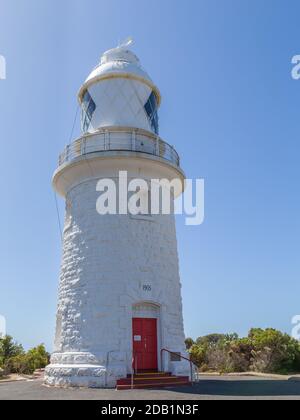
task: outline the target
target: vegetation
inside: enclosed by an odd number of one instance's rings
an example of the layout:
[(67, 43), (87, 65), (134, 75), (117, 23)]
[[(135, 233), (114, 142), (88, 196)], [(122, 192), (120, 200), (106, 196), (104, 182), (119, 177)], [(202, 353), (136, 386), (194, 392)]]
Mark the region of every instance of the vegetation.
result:
[(2, 375), (7, 375), (12, 373), (23, 374), (32, 374), (36, 369), (40, 369), (45, 367), (49, 362), (49, 355), (46, 351), (45, 346), (42, 344), (26, 352), (21, 345), (15, 342), (11, 336), (6, 336), (0, 339), (0, 371)]
[(251, 371), (256, 372), (286, 374), (300, 372), (300, 343), (288, 335), (274, 329), (252, 329), (246, 338), (239, 338), (237, 334), (228, 335), (214, 334), (199, 338), (195, 341), (189, 337), (186, 341), (186, 345), (193, 361), (199, 368), (203, 372), (215, 371), (223, 373), (246, 372)]
[[(300, 343), (288, 335), (274, 329), (251, 329), (247, 338), (241, 338), (236, 334), (227, 335), (221, 334), (212, 334), (204, 337), (200, 337), (195, 341), (191, 338), (186, 338), (186, 346), (191, 356), (192, 360), (202, 372), (216, 371), (222, 373), (246, 372), (251, 371), (256, 372), (286, 374), (300, 372)], [(0, 339), (0, 377), (11, 373), (24, 374), (31, 374), (37, 369), (44, 368), (49, 362), (49, 355), (46, 351), (45, 346), (42, 344), (25, 352), (22, 346), (14, 341), (12, 337), (6, 336)]]

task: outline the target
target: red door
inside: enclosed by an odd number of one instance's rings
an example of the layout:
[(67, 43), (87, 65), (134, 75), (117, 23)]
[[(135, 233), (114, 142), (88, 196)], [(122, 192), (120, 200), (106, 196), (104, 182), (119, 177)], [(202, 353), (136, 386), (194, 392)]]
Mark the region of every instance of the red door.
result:
[(135, 360), (134, 363), (134, 369), (137, 369), (139, 371), (143, 371), (158, 370), (157, 341), (157, 319), (135, 318), (133, 320), (133, 351)]

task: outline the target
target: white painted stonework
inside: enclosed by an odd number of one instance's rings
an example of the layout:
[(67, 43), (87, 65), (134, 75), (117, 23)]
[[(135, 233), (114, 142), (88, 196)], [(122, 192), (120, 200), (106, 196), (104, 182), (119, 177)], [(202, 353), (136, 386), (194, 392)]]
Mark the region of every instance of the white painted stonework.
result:
[[(96, 190), (97, 181), (106, 178), (117, 179), (120, 171), (127, 170), (129, 179), (139, 177), (149, 181), (152, 177), (172, 179), (179, 176), (184, 181), (184, 174), (180, 168), (162, 157), (134, 151), (112, 151), (108, 149), (104, 152), (86, 154), (80, 152), (77, 157), (61, 164), (55, 173), (53, 181), (54, 189), (66, 198), (66, 212), (63, 243), (63, 252), (59, 292), (55, 346), (50, 365), (46, 369), (46, 384), (54, 386), (99, 387), (114, 387), (117, 380), (132, 372), (132, 355), (133, 343), (132, 318), (157, 318), (158, 368), (178, 375), (189, 376), (191, 367), (188, 362), (171, 362), (169, 354), (165, 353), (162, 361), (160, 356), (162, 347), (186, 356), (182, 309), (181, 288), (179, 272), (175, 220), (173, 215), (158, 215), (150, 216), (112, 215), (100, 216), (95, 209), (99, 194)], [(96, 79), (95, 84), (101, 84), (101, 80)], [(137, 65), (131, 62), (130, 67)]]

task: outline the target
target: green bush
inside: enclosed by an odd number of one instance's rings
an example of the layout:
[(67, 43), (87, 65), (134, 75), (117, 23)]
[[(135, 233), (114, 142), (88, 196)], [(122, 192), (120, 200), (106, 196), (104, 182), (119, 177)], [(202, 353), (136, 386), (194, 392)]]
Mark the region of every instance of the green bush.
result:
[(228, 349), (219, 347), (215, 347), (217, 348), (214, 348), (210, 351), (209, 352), (207, 356), (208, 362), (208, 367), (210, 371), (215, 371), (219, 372), (223, 374), (232, 372), (233, 370), (230, 356), (229, 355)]
[(10, 373), (21, 374), (31, 374), (35, 371), (29, 366), (28, 359), (28, 358), (26, 354), (15, 356), (7, 360), (4, 367), (6, 372)]
[(24, 350), (22, 346), (15, 342), (14, 342), (12, 337), (10, 336), (6, 336), (2, 338), (0, 338), (0, 367), (3, 367), (10, 358), (20, 355), (24, 354)]
[(189, 350), (192, 361), (198, 366), (201, 371), (217, 371), (222, 373), (241, 372), (253, 371), (267, 373), (289, 373), (300, 372), (300, 344), (288, 335), (273, 329), (252, 329), (247, 337), (240, 340), (237, 334), (226, 335), (218, 334), (213, 334), (203, 337), (199, 337)]
[(192, 338), (187, 338), (185, 341), (186, 349), (188, 350), (195, 344)]
[(270, 373), (285, 373), (300, 371), (300, 347), (299, 342), (292, 338), (288, 335), (274, 329), (268, 329), (264, 330), (260, 329), (252, 329), (249, 334), (249, 339), (251, 340), (253, 349), (252, 354), (251, 369), (255, 371)]
[(192, 360), (194, 364), (200, 368), (207, 364), (207, 352), (205, 347), (194, 344), (190, 349), (189, 351), (191, 356), (191, 360)]
[(231, 372), (246, 372), (250, 370), (251, 359), (252, 353), (252, 347), (250, 342), (248, 338), (242, 339), (237, 339), (231, 342), (229, 346), (229, 355), (231, 362)]
[(26, 353), (23, 348), (23, 347), (13, 341), (12, 337), (7, 336), (0, 340), (0, 367), (4, 369), (5, 374), (15, 373), (20, 374), (32, 374), (36, 369), (40, 369), (45, 367), (49, 362), (49, 354), (47, 353), (44, 345), (40, 345), (30, 350)]
[(48, 353), (47, 353), (44, 345), (39, 345), (39, 346), (28, 351), (27, 355), (26, 353), (27, 358), (28, 368), (34, 372), (35, 370), (45, 368), (49, 362), (49, 357)]

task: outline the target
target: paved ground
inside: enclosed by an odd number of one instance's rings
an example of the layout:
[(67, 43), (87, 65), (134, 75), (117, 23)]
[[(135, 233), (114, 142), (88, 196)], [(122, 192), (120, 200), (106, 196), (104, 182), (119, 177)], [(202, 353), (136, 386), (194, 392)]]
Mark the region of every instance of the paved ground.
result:
[(187, 387), (164, 390), (114, 391), (116, 390), (64, 389), (48, 388), (44, 386), (41, 381), (0, 383), (0, 400), (96, 400), (100, 401), (119, 400), (192, 400), (247, 399), (295, 399), (300, 400), (300, 382), (262, 379), (246, 377), (240, 377), (236, 378), (228, 377), (202, 377), (199, 383), (191, 387)]

